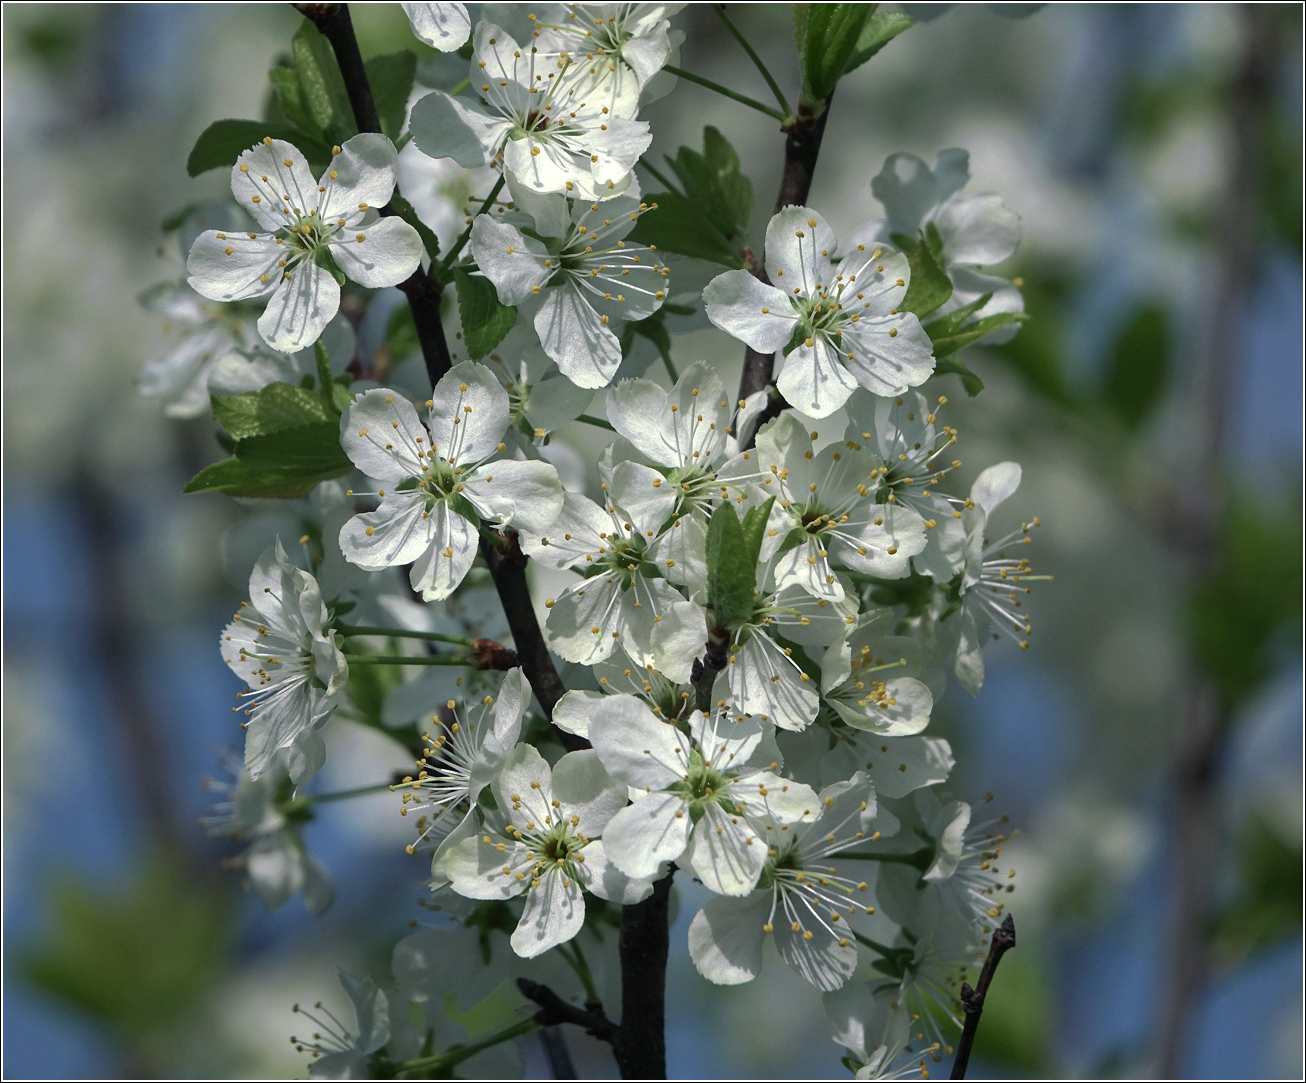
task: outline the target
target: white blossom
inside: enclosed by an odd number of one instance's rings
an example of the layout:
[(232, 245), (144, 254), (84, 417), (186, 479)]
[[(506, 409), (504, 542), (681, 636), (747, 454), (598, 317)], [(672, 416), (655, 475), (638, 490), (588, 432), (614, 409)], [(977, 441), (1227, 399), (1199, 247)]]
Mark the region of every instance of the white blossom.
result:
[(668, 76), (658, 77), (663, 65), (676, 60), (682, 34), (670, 29), (669, 17), (684, 8), (684, 3), (594, 3), (546, 5), (535, 24), (539, 29), (536, 41), (542, 49), (566, 52), (589, 64), (594, 75), (602, 76), (601, 99), (614, 110), (633, 100), (646, 104), (667, 92), (674, 83)]
[(356, 515), (340, 530), (340, 548), (348, 560), (370, 571), (411, 562), (410, 582), (426, 601), (446, 599), (465, 577), (477, 553), (479, 518), (541, 530), (555, 519), (562, 505), (562, 489), (555, 469), (547, 463), (491, 459), (507, 449), (500, 440), (509, 420), (508, 396), (486, 366), (465, 361), (451, 368), (434, 388), (425, 425), (410, 401), (385, 387), (358, 394), (341, 419), (342, 443), (351, 460), (367, 475), (395, 487), (381, 492), (382, 502), (376, 511)]
[[(914, 240), (923, 234), (930, 243), (937, 241), (936, 258), (955, 286), (952, 295), (937, 312), (940, 316), (976, 301), (985, 293), (993, 296), (975, 315), (976, 319), (1000, 313), (1023, 312), (1024, 304), (1021, 292), (1011, 280), (984, 272), (980, 269), (1001, 262), (1014, 254), (1022, 235), (1021, 219), (996, 193), (962, 194), (961, 189), (969, 179), (968, 152), (957, 147), (939, 152), (932, 169), (919, 157), (901, 152), (888, 156), (880, 173), (871, 182), (871, 191), (886, 209), (886, 220), (858, 233), (857, 240), (866, 244), (904, 234)], [(998, 329), (987, 340), (996, 344), (1013, 337), (1015, 327)]]
[(409, 277), (418, 268), (423, 245), (415, 229), (397, 217), (376, 218), (376, 208), (387, 204), (394, 190), (396, 153), (390, 141), (380, 134), (364, 133), (335, 148), (329, 168), (315, 184), (303, 154), (290, 143), (270, 138), (242, 153), (231, 173), (234, 198), (266, 232), (206, 231), (193, 243), (187, 263), (190, 285), (210, 300), (229, 302), (269, 296), (267, 307), (258, 321), (258, 331), (271, 349), (290, 353), (312, 345), (339, 308), (340, 292), (333, 268), (366, 288), (393, 286)]
[[(410, 140), (398, 153), (396, 167), (398, 187), (420, 218), (436, 235), (441, 253), (450, 249), (492, 189), (497, 177), (496, 173), (485, 165), (469, 170), (451, 158), (433, 158), (424, 153)], [(506, 213), (506, 203), (497, 200), (492, 212), (497, 215)]]
[(319, 1001), (309, 1010), (294, 1004), (294, 1012), (305, 1016), (317, 1029), (305, 1040), (292, 1035), (290, 1040), (299, 1053), (311, 1053), (308, 1079), (370, 1079), (368, 1063), (370, 1056), (385, 1046), (390, 1037), (390, 1005), (386, 993), (370, 978), (359, 979), (340, 969), (339, 978), (351, 1002), (355, 1017), (354, 1027), (350, 1027)]
[(836, 238), (824, 218), (808, 207), (788, 207), (772, 218), (766, 232), (765, 269), (773, 285), (763, 283), (746, 270), (729, 270), (709, 283), (702, 296), (708, 316), (718, 326), (761, 353), (787, 352), (775, 386), (792, 406), (816, 418), (827, 416), (844, 404), (859, 385), (879, 395), (895, 395), (926, 380), (935, 369), (932, 344), (916, 316), (898, 309), (908, 289), (910, 273), (906, 256), (885, 245), (858, 245), (836, 262)]
[(233, 775), (233, 781), (205, 778), (205, 788), (223, 796), (200, 822), (212, 837), (232, 837), (250, 844), (238, 857), (225, 863), (245, 869), (249, 884), (268, 910), (275, 910), (301, 891), (306, 908), (316, 916), (328, 909), (334, 898), (334, 889), (326, 868), (306, 850), (297, 824), (287, 816), (286, 803), (291, 800), (292, 784), (287, 774), (288, 750), (277, 751), (269, 768), (256, 780), (240, 764), (221, 763)]
[(409, 854), (419, 848), (431, 849), (432, 888), (448, 882), (443, 869), (446, 850), (475, 830), (475, 805), (482, 791), (494, 780), (520, 736), (523, 715), (530, 701), (530, 687), (520, 667), (505, 672), (497, 698), (487, 694), (476, 704), (459, 704), (451, 698), (436, 715), (440, 733), (433, 737), (427, 732), (421, 736), (426, 745), (416, 776), (404, 779), (401, 815), (415, 815), (418, 841), (408, 847)]
[(588, 64), (530, 46), (522, 47), (501, 27), (482, 20), (474, 30), (470, 80), (479, 100), (472, 103), (437, 90), (415, 103), (409, 126), (420, 150), (434, 158), (452, 158), (468, 169), (489, 165), (502, 169), (526, 190), (539, 193), (558, 193), (591, 200), (619, 194), (629, 182), (631, 169), (652, 140), (646, 123), (633, 119), (636, 101), (624, 101), (616, 108), (604, 103), (601, 75), (591, 72)]
[(823, 667), (821, 693), (823, 699), (848, 726), (883, 736), (909, 736), (920, 732), (928, 724), (933, 705), (933, 697), (928, 686), (918, 678), (920, 645), (916, 639), (888, 634), (892, 619), (892, 611), (882, 610), (877, 613), (864, 615), (848, 637), (848, 651), (839, 653)]
[(223, 631), (220, 644), (225, 662), (249, 687), (243, 694), (246, 724), (245, 768), (255, 780), (264, 773), (278, 749), (289, 749), (289, 774), (297, 786), (318, 770), (325, 760), (325, 746), (318, 731), (337, 704), (348, 678), (348, 666), (328, 626), (329, 617), (316, 578), (291, 564), (279, 541), (260, 556), (249, 581), (250, 598)]
[(471, 30), (471, 24), (466, 5), (458, 3), (405, 3), (400, 4), (408, 17), (414, 35), (426, 44), (446, 53), (456, 51), (468, 40)]
[(743, 898), (720, 897), (709, 902), (693, 919), (689, 931), (689, 951), (699, 972), (717, 984), (734, 985), (754, 979), (760, 970), (764, 936), (773, 934), (777, 950), (786, 963), (822, 992), (837, 988), (848, 981), (857, 966), (857, 947), (846, 917), (874, 911), (862, 871), (837, 865), (839, 854), (871, 838), (876, 812), (875, 792), (865, 776), (860, 774), (825, 789), (820, 793), (818, 816), (792, 825), (765, 818), (752, 821), (769, 848), (756, 891)]
[(518, 955), (530, 959), (576, 936), (584, 922), (584, 889), (622, 906), (638, 902), (653, 891), (650, 879), (626, 876), (608, 861), (600, 835), (626, 799), (626, 789), (608, 776), (593, 750), (566, 753), (552, 769), (532, 745), (518, 745), (510, 754), (492, 788), (499, 810), (487, 814), (483, 833), (458, 842), (448, 852), (444, 865), (454, 891), (474, 899), (506, 899), (526, 893), (526, 903), (510, 944)]
[(844, 590), (834, 571), (833, 562), (850, 570), (889, 579), (905, 577), (909, 571), (909, 558), (922, 551), (926, 543), (926, 524), (914, 510), (899, 504), (879, 501), (882, 463), (878, 456), (853, 438), (814, 453), (810, 435), (794, 415), (787, 411), (759, 431), (755, 447), (764, 493), (776, 497), (769, 527), (778, 528), (784, 541), (774, 568), (776, 586), (797, 585), (817, 597), (841, 602)]
[(555, 705), (551, 719), (554, 725), (565, 731), (588, 739), (591, 723), (598, 708), (606, 696), (616, 694), (632, 695), (644, 702), (658, 717), (671, 722), (686, 719), (693, 709), (694, 691), (689, 684), (671, 680), (651, 664), (640, 665), (628, 656), (624, 649), (618, 648), (610, 657), (593, 665), (592, 672), (600, 686), (600, 692), (578, 689), (568, 690)]
[(701, 648), (707, 634), (683, 619), (666, 620), (677, 609), (697, 609), (662, 577), (651, 553), (674, 502), (674, 492), (652, 468), (628, 461), (616, 465), (606, 486), (606, 507), (573, 493), (564, 494), (562, 510), (545, 533), (524, 529), (520, 533), (521, 550), (544, 567), (579, 570), (585, 577), (544, 603), (549, 610), (546, 626), (551, 647), (566, 660), (590, 666), (609, 657), (619, 645), (640, 665), (652, 664), (680, 679), (688, 676), (687, 652)]
[(626, 195), (603, 203), (552, 196), (531, 200), (536, 236), (530, 236), (512, 223), (480, 214), (472, 224), (471, 247), (478, 268), (495, 286), (501, 303), (510, 305), (533, 304), (533, 324), (543, 349), (568, 379), (581, 388), (599, 388), (609, 384), (622, 360), (616, 328), (626, 321), (642, 319), (654, 313), (665, 299), (667, 270), (648, 246), (627, 245), (624, 239), (647, 206)]
[(939, 1052), (932, 1044), (913, 1053), (910, 1014), (898, 999), (894, 988), (881, 986), (873, 992), (866, 983), (855, 982), (824, 995), (823, 1002), (832, 1026), (834, 1040), (848, 1049), (852, 1059), (860, 1065), (855, 1074), (856, 1080), (881, 1081), (931, 1078), (925, 1061)]
[(900, 798), (918, 789), (946, 781), (955, 763), (950, 746), (945, 739), (920, 736), (885, 737), (878, 734), (853, 730), (838, 730), (835, 743), (820, 760), (820, 777), (825, 781), (845, 779), (854, 771), (863, 772), (872, 780), (879, 798)]
[(820, 809), (816, 794), (807, 786), (787, 780), (770, 769), (755, 766), (752, 759), (763, 745), (765, 728), (754, 720), (732, 720), (730, 710), (693, 713), (688, 734), (658, 717), (635, 696), (619, 695), (606, 698), (596, 710), (590, 728), (590, 741), (609, 773), (630, 787), (645, 792), (614, 816), (604, 836), (609, 859), (630, 876), (653, 877), (662, 862), (678, 861), (717, 894), (743, 896), (752, 890), (767, 859), (767, 843), (752, 822), (758, 818), (786, 826), (814, 819)]

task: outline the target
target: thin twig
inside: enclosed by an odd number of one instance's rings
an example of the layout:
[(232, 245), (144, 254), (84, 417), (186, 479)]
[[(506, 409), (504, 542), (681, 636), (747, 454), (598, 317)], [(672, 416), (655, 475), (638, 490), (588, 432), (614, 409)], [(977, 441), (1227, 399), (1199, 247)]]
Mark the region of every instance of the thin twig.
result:
[(588, 1005), (583, 1008), (568, 1002), (547, 986), (524, 977), (518, 977), (517, 982), (518, 988), (525, 997), (540, 1007), (534, 1018), (541, 1025), (546, 1027), (568, 1024), (579, 1026), (592, 1036), (608, 1043), (616, 1042), (619, 1026), (608, 1018), (600, 1005)]
[(958, 1044), (950, 1079), (964, 1079), (988, 989), (1003, 955), (1017, 944), (1012, 914), (1008, 914), (992, 936), (989, 951), (974, 989), (963, 981), (960, 992), (965, 1018), (962, 1034)]
[(712, 2), (711, 7), (741, 46), (762, 75), (770, 88), (786, 118), (791, 115), (792, 111), (780, 87), (760, 58), (731, 19), (727, 15), (722, 4)]
[(697, 84), (769, 116), (782, 123), (787, 119), (786, 115), (767, 105), (715, 82), (668, 63), (664, 68), (668, 73)]

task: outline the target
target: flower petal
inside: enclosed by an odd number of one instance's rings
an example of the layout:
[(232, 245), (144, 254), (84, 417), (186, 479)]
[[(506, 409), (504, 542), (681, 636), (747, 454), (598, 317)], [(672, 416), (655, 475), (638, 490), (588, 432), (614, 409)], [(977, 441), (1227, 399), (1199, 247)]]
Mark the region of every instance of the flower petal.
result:
[(414, 34), (426, 44), (444, 52), (457, 51), (468, 39), (472, 28), (466, 6), (459, 3), (414, 3), (406, 2), (401, 5), (408, 17)]
[(787, 296), (811, 296), (821, 288), (830, 286), (834, 275), (831, 258), (838, 244), (833, 231), (821, 215), (808, 207), (790, 205), (773, 216), (767, 226), (765, 243), (766, 269), (771, 281)]
[(565, 376), (581, 388), (597, 388), (606, 386), (615, 374), (621, 362), (621, 348), (615, 333), (606, 325), (578, 287), (569, 281), (547, 290), (547, 296), (533, 322), (543, 348)]
[(434, 535), (433, 543), (417, 558), (410, 571), (410, 583), (414, 589), (420, 592), (424, 601), (440, 601), (448, 597), (458, 586), (469, 571), (478, 551), (478, 524), (473, 523), (440, 501), (432, 508), (430, 521)]
[[(857, 377), (845, 370), (846, 357), (837, 353), (823, 334), (817, 336), (801, 345), (785, 357), (777, 382), (777, 387), (786, 400), (798, 409), (815, 418), (822, 418), (830, 415), (843, 406), (858, 385)], [(847, 346), (847, 332), (842, 345)]]
[(231, 189), (237, 203), (265, 229), (275, 231), (295, 222), (296, 214), (305, 216), (319, 207), (319, 193), (304, 155), (295, 147), (286, 141), (274, 139), (266, 143), (261, 142), (241, 154), (231, 172)]
[(312, 345), (339, 309), (340, 288), (330, 273), (308, 260), (302, 260), (293, 270), (284, 273), (263, 314), (258, 321), (258, 329), (264, 340), (272, 349), (291, 354)]
[(641, 877), (628, 877), (608, 858), (603, 840), (599, 839), (590, 843), (584, 850), (584, 868), (587, 875), (586, 888), (599, 897), (623, 906), (636, 904), (652, 894), (653, 885), (650, 879)]
[(426, 467), (425, 456), (430, 446), (430, 436), (420, 420), (413, 404), (401, 394), (386, 388), (375, 388), (358, 395), (346, 410), (341, 422), (341, 444), (353, 463), (369, 477), (388, 482), (395, 482), (421, 475)]
[(703, 816), (695, 826), (681, 859), (708, 888), (719, 895), (741, 896), (749, 894), (755, 886), (767, 857), (767, 846), (743, 817), (729, 814), (717, 803), (705, 805)]
[(218, 301), (232, 301), (262, 296), (272, 292), (282, 280), (283, 273), (277, 264), (284, 252), (271, 234), (228, 233), (210, 230), (201, 234), (192, 245), (187, 261), (188, 281), (191, 287), (204, 297)]
[(521, 918), (510, 939), (513, 950), (522, 958), (533, 958), (571, 939), (580, 931), (584, 924), (585, 906), (581, 886), (557, 867), (545, 868), (527, 894)]
[(703, 291), (702, 297), (706, 313), (711, 322), (760, 353), (773, 353), (788, 344), (799, 318), (785, 293), (775, 287), (762, 283), (745, 269), (728, 271), (714, 278)]
[(486, 111), (480, 104), (466, 104), (442, 91), (433, 91), (417, 101), (412, 108), (410, 116), (410, 129), (417, 147), (432, 159), (451, 158), (464, 168), (473, 169), (488, 166), (502, 146), (512, 125), (504, 118)]
[(606, 826), (603, 840), (607, 858), (629, 877), (651, 878), (657, 875), (659, 863), (679, 860), (684, 853), (692, 825), (685, 800), (681, 794), (655, 791), (637, 799), (630, 805), (617, 812)]
[(547, 530), (558, 517), (563, 505), (563, 490), (556, 468), (548, 463), (536, 461), (498, 460), (479, 467), (464, 482), (463, 494), (484, 518), (536, 530)]
[(342, 553), (348, 561), (366, 570), (372, 571), (416, 561), (431, 548), (443, 541), (442, 523), (449, 517), (462, 518), (442, 503), (435, 505), (428, 517), (426, 502), (421, 495), (410, 492), (388, 494), (375, 511), (352, 516), (341, 529), (339, 540)]
[(506, 305), (518, 305), (530, 298), (550, 279), (556, 269), (544, 266), (544, 261), (550, 257), (543, 243), (522, 233), (509, 223), (494, 220), (489, 214), (476, 216), (472, 224), (470, 239), (473, 257), (482, 274), (494, 284), (499, 300)]
[(761, 969), (765, 925), (770, 913), (773, 891), (759, 890), (744, 898), (718, 897), (707, 903), (692, 920), (688, 933), (689, 952), (699, 973), (713, 983), (720, 985), (737, 985), (753, 980)]
[(604, 768), (598, 755), (592, 748), (566, 753), (554, 764), (552, 776), (553, 794), (562, 806), (562, 813), (568, 817), (579, 817), (580, 823), (573, 826), (576, 832), (593, 838), (600, 835), (609, 821), (627, 802), (627, 786), (613, 779)]
[(487, 366), (473, 362), (461, 362), (450, 369), (434, 388), (428, 423), (436, 453), (449, 465), (477, 464), (496, 452), (509, 418), (509, 402), (507, 394)]
[(683, 778), (687, 770), (689, 757), (688, 743), (675, 727), (657, 718), (647, 706), (634, 696), (623, 694), (605, 697), (592, 713), (589, 729), (589, 737), (606, 770), (630, 787), (660, 789)]
[(354, 233), (339, 234), (330, 242), (329, 246), (338, 267), (353, 281), (370, 288), (380, 288), (397, 285), (410, 277), (419, 266), (423, 249), (420, 237), (413, 227), (398, 217), (383, 217)]
[[(444, 869), (454, 890), (463, 897), (478, 899), (507, 899), (519, 894), (529, 885), (534, 866), (534, 857), (528, 847), (510, 840), (494, 842), (492, 837), (478, 833), (452, 846), (444, 857)], [(515, 873), (523, 873), (519, 880)]]

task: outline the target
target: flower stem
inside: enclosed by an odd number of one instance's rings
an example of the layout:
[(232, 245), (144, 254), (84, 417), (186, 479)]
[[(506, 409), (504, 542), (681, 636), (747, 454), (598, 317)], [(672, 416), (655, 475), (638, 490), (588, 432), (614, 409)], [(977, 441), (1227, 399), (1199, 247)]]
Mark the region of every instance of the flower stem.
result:
[(673, 385), (678, 382), (678, 374), (673, 362), (668, 351), (659, 349), (661, 357), (670, 379)]
[(293, 803), (297, 806), (309, 806), (357, 797), (392, 790), (392, 783), (387, 781), (341, 791), (330, 792), (321, 794), (307, 794), (295, 799)]
[(613, 425), (606, 420), (589, 415), (581, 414), (575, 420), (614, 432), (616, 431)]
[(343, 655), (350, 665), (406, 665), (429, 666), (475, 666), (475, 660), (464, 655), (426, 656), (378, 655), (347, 654)]
[(449, 91), (450, 97), (456, 97), (469, 87), (471, 82), (470, 77), (466, 77), (457, 84)]
[(438, 1055), (406, 1061), (395, 1067), (395, 1077), (408, 1078), (410, 1073), (421, 1073), (415, 1078), (439, 1078), (440, 1074), (484, 1050), (524, 1035), (538, 1029), (539, 1025), (533, 1018), (528, 1018), (466, 1046), (456, 1047)]
[[(450, 251), (441, 262), (436, 272), (436, 278), (442, 280), (451, 264), (455, 262), (469, 239), (472, 225), (468, 224)], [(472, 218), (473, 224), (476, 217), (487, 212), (493, 204), (505, 185), (506, 177), (501, 174), (491, 191)]]
[(441, 633), (416, 631), (412, 630), (369, 626), (356, 626), (336, 624), (335, 629), (346, 637), (372, 635), (425, 640), (467, 646), (474, 646), (476, 641), (472, 638), (449, 635)]
[(786, 121), (786, 114), (753, 99), (703, 77), (694, 74), (684, 69), (669, 64), (664, 66), (665, 71), (691, 82), (695, 83), (772, 117), (782, 123)]
[(932, 864), (935, 856), (935, 849), (931, 846), (926, 846), (916, 851), (908, 853), (893, 853), (845, 852), (838, 855), (839, 859), (865, 860), (891, 864), (901, 864), (913, 866), (923, 871)]
[(726, 13), (722, 4), (712, 2), (711, 7), (742, 47), (768, 84), (786, 118), (791, 115), (792, 111), (778, 84), (764, 64), (740, 31)]
[[(587, 1002), (596, 1002), (600, 999), (589, 968), (578, 941), (574, 939), (568, 944), (560, 945), (558, 949), (577, 975), (585, 990)], [(566, 951), (570, 946), (572, 955)]]

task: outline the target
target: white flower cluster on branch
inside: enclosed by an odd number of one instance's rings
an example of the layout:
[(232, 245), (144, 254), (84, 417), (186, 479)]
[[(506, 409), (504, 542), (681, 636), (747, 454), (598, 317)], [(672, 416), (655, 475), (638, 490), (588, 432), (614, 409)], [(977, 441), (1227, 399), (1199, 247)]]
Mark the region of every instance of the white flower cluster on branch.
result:
[[(966, 195), (965, 151), (944, 150), (933, 164), (893, 154), (870, 185), (884, 215), (840, 241), (819, 210), (795, 201), (766, 223), (761, 261), (726, 223), (681, 222), (681, 232), (717, 230), (732, 255), (707, 272), (700, 237), (678, 237), (676, 217), (749, 190), (719, 133), (673, 162), (686, 192), (644, 194), (634, 173), (654, 141), (640, 108), (672, 89), (683, 35), (669, 21), (683, 5), (549, 4), (510, 26), (478, 21), (460, 4), (403, 4), (416, 38), (444, 54), (471, 53), (464, 82), (409, 93), (409, 107), (387, 130), (432, 168), (400, 169), (395, 142), (348, 115), (304, 133), (303, 150), (271, 135), (237, 154), (231, 191), (256, 228), (203, 229), (189, 246), (186, 283), (163, 286), (146, 300), (189, 336), (143, 372), (141, 390), (194, 417), (210, 405), (235, 451), (192, 483), (239, 496), (295, 499), (304, 560), (292, 560), (280, 540), (257, 563), (248, 597), (222, 635), (223, 659), (247, 686), (239, 701), (246, 757), (214, 833), (250, 844), (239, 860), (269, 906), (300, 892), (315, 913), (330, 902), (326, 870), (303, 849), (331, 717), (386, 729), (416, 759), (406, 777), (363, 781), (390, 785), (452, 927), (441, 936), (487, 937), (491, 914), (521, 960), (555, 951), (589, 983), (579, 940), (606, 913), (665, 895), (669, 876), (694, 877), (715, 895), (690, 921), (690, 955), (710, 982), (731, 985), (759, 979), (770, 939), (779, 957), (824, 997), (859, 1079), (917, 1074), (949, 1050), (960, 1017), (957, 984), (1004, 913), (1011, 871), (999, 858), (1009, 832), (942, 790), (955, 763), (948, 741), (927, 732), (950, 678), (974, 695), (984, 680), (983, 647), (996, 638), (1028, 647), (1032, 572), (1025, 548), (1038, 519), (1012, 524), (1001, 510), (1022, 480), (1017, 463), (986, 464), (965, 491), (944, 374), (974, 375), (947, 356), (990, 333), (1011, 335), (1024, 312), (1017, 284), (992, 269), (1015, 251), (1020, 219), (994, 194)], [(318, 1057), (316, 1074), (388, 1072), (405, 1057), (434, 1073), (457, 1064), (413, 1038), (409, 1005), (435, 1003), (444, 993), (388, 993), (346, 976), (359, 1035), (336, 1020), (329, 1036), (300, 1044)], [(714, 354), (675, 371), (671, 320), (696, 320), (724, 332)], [(723, 377), (745, 349), (769, 365), (772, 379), (735, 395)], [(374, 681), (352, 689), (361, 666), (426, 674), (395, 680), (378, 708)], [(636, 338), (655, 345), (669, 378), (657, 380), (633, 364)], [(608, 431), (602, 451), (578, 426)], [(441, 71), (463, 70), (457, 56), (436, 57)], [(410, 970), (418, 939), (400, 946)]]

